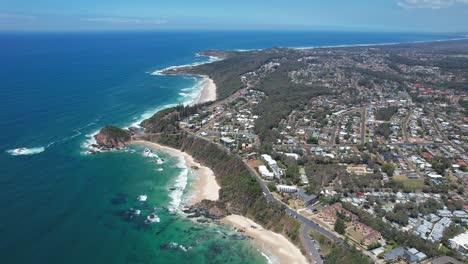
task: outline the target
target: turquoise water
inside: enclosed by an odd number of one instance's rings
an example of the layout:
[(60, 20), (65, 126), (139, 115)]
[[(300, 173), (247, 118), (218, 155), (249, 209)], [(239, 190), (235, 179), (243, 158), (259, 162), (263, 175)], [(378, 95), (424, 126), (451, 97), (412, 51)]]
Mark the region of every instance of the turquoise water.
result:
[[(252, 49), (279, 46), (320, 46), (398, 42), (451, 38), (459, 36), (421, 34), (310, 32), (160, 32), (156, 33), (0, 33), (0, 128), (0, 218), (0, 254), (2, 263), (262, 263), (267, 261), (250, 241), (235, 239), (232, 228), (194, 222), (180, 213), (170, 214), (165, 208), (180, 209), (190, 187), (192, 177), (180, 158), (157, 152), (166, 161), (160, 166), (151, 159), (143, 157), (141, 147), (133, 146), (124, 151), (87, 155), (85, 146), (93, 133), (106, 124), (127, 126), (168, 105), (192, 100), (198, 89), (196, 79), (176, 76), (155, 76), (150, 73), (170, 66), (204, 61), (208, 59), (193, 55), (205, 49)], [(145, 225), (142, 220), (153, 211), (162, 219), (159, 223)], [(142, 210), (141, 216), (128, 220), (124, 212), (130, 208)], [(11, 155), (11, 150), (22, 147), (29, 148), (27, 155)], [(148, 194), (148, 201), (141, 205), (136, 199), (141, 194)], [(180, 192), (168, 188), (187, 185), (181, 198)]]

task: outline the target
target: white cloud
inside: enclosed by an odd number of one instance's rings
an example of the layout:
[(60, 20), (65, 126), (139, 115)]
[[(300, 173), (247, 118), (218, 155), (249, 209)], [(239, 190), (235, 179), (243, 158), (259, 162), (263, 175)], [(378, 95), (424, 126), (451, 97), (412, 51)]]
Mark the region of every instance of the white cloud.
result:
[(35, 20), (36, 18), (35, 16), (25, 15), (9, 13), (0, 13), (0, 19), (3, 20)]
[(85, 21), (94, 22), (98, 22), (116, 24), (142, 24), (140, 25), (146, 24), (159, 25), (168, 23), (168, 21), (159, 19), (147, 18), (139, 18), (117, 17), (95, 17), (93, 18), (81, 18), (81, 20)]
[(404, 0), (397, 3), (400, 7), (407, 8), (419, 8), (434, 9), (438, 9), (447, 8), (455, 4), (468, 4), (468, 0)]

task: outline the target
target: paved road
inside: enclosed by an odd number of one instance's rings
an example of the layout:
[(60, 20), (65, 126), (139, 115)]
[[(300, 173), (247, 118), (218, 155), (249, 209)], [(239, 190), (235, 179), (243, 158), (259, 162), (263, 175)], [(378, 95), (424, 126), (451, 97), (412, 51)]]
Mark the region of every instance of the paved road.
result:
[(331, 134), (332, 134), (329, 142), (331, 146), (335, 145), (335, 141), (340, 124), (343, 117), (351, 113), (359, 111), (363, 109), (361, 107), (359, 108), (352, 109), (342, 113), (336, 118), (336, 122), (332, 132)]
[(366, 126), (367, 118), (367, 108), (365, 107), (362, 108), (361, 117), (361, 140), (360, 144), (364, 145), (365, 143)]
[(337, 243), (343, 242), (343, 240), (327, 229), (319, 225), (313, 221), (307, 218), (300, 214), (296, 211), (288, 207), (282, 202), (272, 195), (268, 188), (266, 184), (260, 177), (254, 169), (244, 163), (244, 165), (253, 177), (254, 176), (257, 181), (260, 185), (265, 196), (268, 202), (274, 202), (278, 204), (285, 209), (285, 212), (289, 215), (299, 220), (302, 224), (300, 232), (301, 240), (302, 243), (313, 263), (323, 263), (319, 250), (318, 245), (310, 239), (309, 235), (309, 231), (313, 229), (319, 232), (328, 238)]
[[(358, 146), (361, 144), (338, 144), (334, 146), (330, 145), (308, 144), (295, 144), (289, 145), (283, 144), (285, 145), (273, 145), (274, 148), (280, 150), (288, 150), (291, 148), (297, 148), (318, 147), (325, 148), (342, 147), (347, 147)], [(452, 145), (448, 143), (423, 142), (413, 142), (409, 143), (384, 143), (379, 145), (401, 146), (443, 146)]]
[(407, 129), (408, 123), (411, 117), (412, 113), (411, 108), (408, 112), (408, 113), (404, 120), (402, 125), (403, 135), (403, 139), (405, 143), (409, 143), (408, 137), (408, 133)]
[(305, 225), (302, 225), (301, 228), (301, 234), (300, 232), (301, 237), (301, 241), (305, 248), (313, 262), (311, 263), (316, 264), (323, 264), (323, 259), (322, 261), (318, 243), (311, 239), (309, 235), (311, 228)]
[[(278, 204), (284, 209), (286, 213), (300, 221), (302, 225), (300, 232), (301, 240), (306, 250), (308, 255), (312, 261), (312, 263), (318, 263), (322, 264), (324, 262), (320, 256), (318, 245), (310, 239), (309, 235), (309, 231), (312, 229), (317, 231), (323, 235), (336, 243), (343, 243), (344, 241), (341, 237), (327, 229), (321, 226), (317, 223), (307, 218), (300, 214), (295, 210), (291, 209), (273, 195), (269, 190), (265, 182), (261, 178), (256, 171), (243, 161), (243, 165), (256, 180), (259, 184), (268, 202), (273, 202)], [(189, 134), (194, 137), (207, 142), (208, 143), (214, 143), (214, 142), (205, 138), (199, 136), (189, 131), (185, 130)], [(236, 154), (232, 153), (231, 154), (236, 156), (242, 160), (242, 157)], [(221, 144), (215, 143), (221, 148), (225, 149)]]
[(433, 124), (435, 128), (438, 133), (444, 140), (446, 142), (461, 153), (464, 153), (464, 150), (458, 146), (457, 146), (450, 141), (445, 132), (444, 134), (442, 130), (440, 127), (439, 123), (435, 118), (434, 112), (433, 114), (432, 111), (430, 117)]

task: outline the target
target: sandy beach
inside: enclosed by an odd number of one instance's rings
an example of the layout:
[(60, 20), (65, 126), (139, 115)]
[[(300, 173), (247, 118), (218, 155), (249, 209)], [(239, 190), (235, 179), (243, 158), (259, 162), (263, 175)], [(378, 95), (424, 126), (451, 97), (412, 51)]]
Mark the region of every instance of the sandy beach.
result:
[[(243, 230), (245, 234), (253, 238), (255, 242), (269, 258), (269, 262), (276, 263), (282, 263), (299, 264), (308, 263), (306, 259), (298, 248), (285, 237), (282, 235), (263, 228), (262, 226), (247, 218), (239, 215), (229, 215), (221, 220), (222, 223), (231, 225), (239, 230)], [(211, 169), (195, 161), (192, 156), (182, 151), (164, 146), (156, 143), (144, 141), (135, 141), (131, 142), (151, 149), (163, 151), (173, 156), (182, 156), (187, 166), (192, 169), (192, 174), (195, 178), (187, 204), (192, 205), (197, 203), (205, 199), (210, 200), (218, 200), (220, 187), (216, 181), (215, 175)]]
[(308, 263), (307, 259), (295, 245), (284, 237), (284, 236), (269, 230), (263, 228), (262, 226), (247, 218), (239, 215), (230, 215), (220, 220), (223, 223), (232, 225), (238, 229), (244, 231), (246, 235), (252, 237), (257, 244), (261, 247), (273, 263), (305, 264)]
[(203, 87), (200, 93), (200, 95), (196, 103), (204, 103), (210, 101), (215, 101), (216, 99), (216, 90), (217, 88), (213, 80), (208, 77), (209, 76), (204, 75), (200, 76), (204, 79), (202, 80), (203, 84)]
[(220, 187), (216, 181), (215, 175), (211, 169), (207, 167), (202, 165), (194, 160), (193, 157), (186, 153), (179, 150), (160, 145), (156, 143), (144, 141), (133, 141), (132, 143), (147, 147), (151, 149), (160, 150), (165, 152), (173, 156), (181, 156), (184, 158), (186, 165), (192, 170), (192, 174), (195, 178), (195, 181), (192, 187), (192, 191), (188, 201), (187, 202), (190, 206), (205, 199), (214, 201), (219, 199), (219, 193)]

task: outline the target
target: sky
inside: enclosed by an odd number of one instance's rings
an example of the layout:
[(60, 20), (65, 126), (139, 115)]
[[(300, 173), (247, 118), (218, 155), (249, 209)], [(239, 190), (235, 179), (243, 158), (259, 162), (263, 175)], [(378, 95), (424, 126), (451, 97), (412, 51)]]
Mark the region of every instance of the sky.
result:
[(468, 32), (468, 0), (238, 0), (234, 1), (216, 0), (78, 0), (74, 1), (58, 0), (0, 0), (0, 31), (71, 31), (94, 30), (180, 30), (191, 29), (216, 30), (274, 29), (297, 30), (389, 31), (430, 32)]

